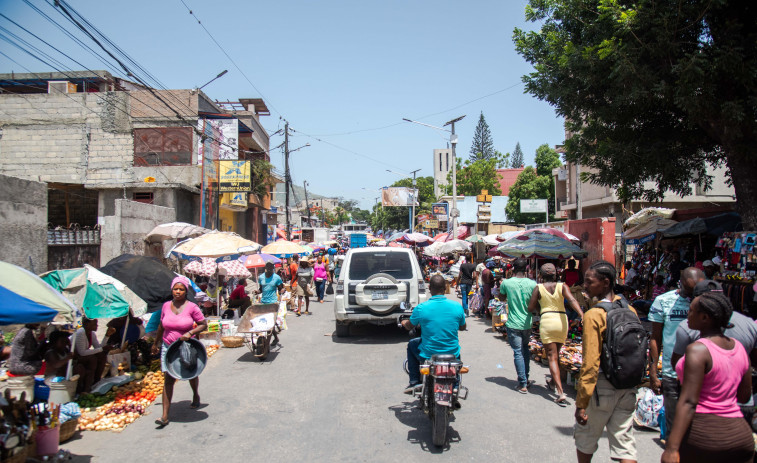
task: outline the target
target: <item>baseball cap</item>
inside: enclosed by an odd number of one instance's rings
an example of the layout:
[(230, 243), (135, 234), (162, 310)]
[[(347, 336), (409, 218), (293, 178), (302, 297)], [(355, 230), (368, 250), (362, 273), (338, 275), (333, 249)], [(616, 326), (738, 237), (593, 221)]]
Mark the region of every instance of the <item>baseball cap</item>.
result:
[(703, 267), (715, 266), (714, 262), (711, 260), (705, 260), (703, 263)]
[(713, 280), (704, 280), (697, 283), (693, 291), (693, 297), (697, 297), (707, 292), (714, 291), (721, 291), (722, 293), (722, 288), (721, 284)]

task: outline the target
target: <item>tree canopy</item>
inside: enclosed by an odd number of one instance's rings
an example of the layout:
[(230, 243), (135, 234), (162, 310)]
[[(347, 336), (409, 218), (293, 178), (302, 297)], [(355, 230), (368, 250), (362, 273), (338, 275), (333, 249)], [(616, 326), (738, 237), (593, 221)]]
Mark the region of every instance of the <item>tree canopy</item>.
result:
[[(545, 221), (545, 214), (541, 213), (520, 213), (520, 199), (544, 199), (550, 197), (550, 192), (554, 190), (551, 186), (551, 181), (549, 177), (537, 175), (537, 171), (531, 166), (527, 166), (518, 176), (515, 183), (510, 187), (506, 209), (506, 213), (509, 221), (521, 224), (540, 223)], [(554, 205), (549, 210), (553, 212)]]
[[(490, 195), (501, 195), (501, 190), (499, 182), (501, 177), (497, 171), (497, 169), (506, 158), (498, 156), (487, 160), (482, 159), (473, 162), (469, 159), (463, 163), (458, 157), (457, 162), (457, 191), (458, 195), (472, 196), (480, 194), (481, 190), (488, 190)], [(448, 184), (445, 188), (446, 194), (452, 194), (452, 177), (450, 172), (447, 180)]]
[[(376, 230), (383, 229), (404, 229), (409, 228), (410, 207), (382, 207), (379, 203), (373, 207), (373, 212), (370, 219), (371, 226)], [(418, 193), (419, 206), (415, 208), (416, 216), (419, 214), (430, 212), (431, 208), (431, 204), (435, 201), (434, 190), (434, 179), (430, 176), (425, 177), (418, 177), (416, 180), (416, 186)], [(405, 178), (395, 182), (390, 186), (395, 187), (412, 187), (412, 178)]]
[(527, 92), (553, 105), (559, 115), (566, 118), (566, 159), (593, 168), (587, 175), (591, 182), (616, 188), (621, 199), (641, 198), (652, 201), (661, 199), (666, 190), (683, 196), (692, 192), (692, 182), (708, 188), (712, 183), (711, 167), (726, 165), (738, 199), (737, 206), (746, 227), (757, 228), (757, 206), (751, 199), (757, 196), (757, 155), (753, 152), (757, 141), (757, 27), (757, 3), (721, 0), (530, 0), (526, 10), (526, 20), (540, 24), (540, 29), (533, 31), (514, 29), (514, 40), (517, 50), (536, 70), (523, 78)]
[(472, 144), (470, 150), (469, 160), (473, 162), (481, 159), (486, 160), (490, 159), (495, 156), (494, 144), (489, 127), (482, 112), (481, 112), (479, 120), (475, 129)]

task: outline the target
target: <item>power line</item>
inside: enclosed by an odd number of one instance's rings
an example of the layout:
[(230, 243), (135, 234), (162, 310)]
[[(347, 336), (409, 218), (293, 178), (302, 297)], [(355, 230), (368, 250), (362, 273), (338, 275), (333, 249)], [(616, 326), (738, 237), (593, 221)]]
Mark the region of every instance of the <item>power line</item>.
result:
[(204, 25), (199, 18), (187, 4), (184, 0), (180, 0), (189, 13), (197, 22), (216, 45), (235, 67), (242, 75), (252, 87), (267, 103), (278, 115), (282, 115), (274, 105), (271, 100), (264, 96), (262, 92), (258, 89), (244, 72)]

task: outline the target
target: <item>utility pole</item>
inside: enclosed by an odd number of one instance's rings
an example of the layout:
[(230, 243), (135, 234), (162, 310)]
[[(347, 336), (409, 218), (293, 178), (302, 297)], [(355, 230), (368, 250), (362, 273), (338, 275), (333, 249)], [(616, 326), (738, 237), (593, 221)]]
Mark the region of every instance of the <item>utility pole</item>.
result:
[(581, 221), (582, 217), (582, 209), (583, 205), (582, 201), (581, 190), (580, 166), (577, 162), (575, 165), (576, 179), (576, 219)]
[(452, 160), (453, 168), (452, 172), (453, 192), (453, 199), (452, 210), (450, 211), (450, 215), (452, 227), (452, 238), (457, 239), (457, 218), (459, 215), (459, 211), (457, 208), (457, 195), (456, 172), (456, 145), (458, 140), (455, 131), (455, 123), (463, 119), (465, 115), (444, 123), (444, 126), (451, 125), (451, 131), (450, 140), (452, 152)]
[(307, 214), (307, 222), (309, 227), (312, 227), (311, 216), (310, 208), (309, 203), (307, 189), (307, 181), (303, 181), (306, 202)]
[(291, 242), (291, 232), (290, 209), (290, 196), (291, 180), (289, 162), (289, 146), (288, 141), (289, 129), (289, 125), (287, 121), (285, 121), (284, 147), (285, 151), (285, 182), (286, 192), (285, 196), (286, 220), (286, 232), (287, 240)]
[(411, 225), (410, 232), (413, 233), (415, 226), (415, 202), (418, 197), (416, 186), (416, 174), (422, 169), (417, 169), (413, 171), (412, 170), (413, 178), (412, 186), (413, 190), (413, 196), (411, 206)]

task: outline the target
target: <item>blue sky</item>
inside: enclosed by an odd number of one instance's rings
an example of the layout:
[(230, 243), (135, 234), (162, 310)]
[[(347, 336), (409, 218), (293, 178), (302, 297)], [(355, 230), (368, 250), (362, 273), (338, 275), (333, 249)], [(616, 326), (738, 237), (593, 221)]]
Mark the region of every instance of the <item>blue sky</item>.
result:
[[(203, 89), (212, 99), (225, 100), (263, 96), (272, 112), (260, 122), (272, 133), (282, 126), (281, 116), (298, 132), (289, 140), (292, 149), (310, 142), (311, 146), (291, 154), (292, 179), (299, 184), (307, 180), (313, 193), (357, 199), (366, 209), (375, 200), (377, 189), (401, 178), (385, 169), (407, 173), (420, 167), (419, 175), (432, 175), (432, 149), (446, 147), (445, 133), (401, 121), (404, 116), (437, 126), (464, 113), (467, 117), (456, 126), (459, 137), (458, 156), (467, 157), (478, 116), (482, 110), (491, 129), (496, 149), (510, 153), (519, 140), (528, 163), (532, 163), (535, 150), (541, 143), (561, 144), (564, 138), (563, 122), (548, 104), (522, 92), (521, 76), (532, 69), (515, 51), (511, 36), (514, 27), (533, 27), (524, 21), (525, 0), (459, 2), (447, 1), (399, 1), (366, 2), (346, 1), (184, 1), (249, 78), (254, 88), (211, 40), (179, 0), (114, 2), (69, 0), (70, 4), (169, 88), (190, 88), (201, 85), (226, 68), (229, 73)], [(91, 69), (103, 69), (104, 65), (58, 31), (22, 1), (0, 0), (0, 12), (49, 41)], [(49, 68), (0, 41), (0, 50), (36, 73)], [(30, 1), (71, 29), (60, 14), (42, 0)], [(26, 71), (0, 55), (0, 72)], [(281, 152), (271, 152), (272, 162), (280, 169), (283, 165)], [(16, 28), (0, 17), (0, 24), (16, 32)], [(281, 143), (282, 137), (271, 138), (271, 148)], [(499, 91), (496, 95), (463, 104)], [(69, 68), (80, 67), (68, 61)]]

